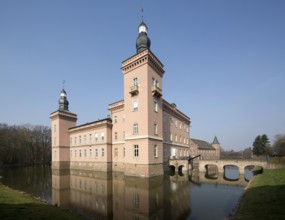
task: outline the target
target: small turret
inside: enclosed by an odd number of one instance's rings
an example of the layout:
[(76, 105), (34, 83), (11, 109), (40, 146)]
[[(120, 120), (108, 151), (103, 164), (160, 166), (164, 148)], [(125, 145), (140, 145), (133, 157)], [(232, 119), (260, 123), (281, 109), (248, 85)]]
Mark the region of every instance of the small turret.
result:
[(69, 111), (68, 108), (69, 103), (67, 99), (67, 95), (65, 90), (63, 88), (60, 95), (60, 98), (58, 102), (59, 104), (59, 110)]
[(220, 145), (220, 144), (216, 136), (215, 136), (212, 144), (216, 144)]
[(151, 42), (147, 35), (148, 28), (146, 24), (142, 21), (139, 26), (138, 28), (139, 30), (139, 36), (137, 37), (136, 44), (137, 53), (139, 53), (144, 50), (146, 49), (150, 49)]

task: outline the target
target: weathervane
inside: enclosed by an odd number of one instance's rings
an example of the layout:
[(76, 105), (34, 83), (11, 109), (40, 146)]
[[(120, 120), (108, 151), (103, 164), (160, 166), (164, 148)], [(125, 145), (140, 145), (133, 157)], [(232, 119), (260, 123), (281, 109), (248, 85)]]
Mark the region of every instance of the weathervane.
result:
[(143, 7), (141, 7), (142, 19), (143, 22)]
[(64, 90), (64, 85), (66, 81), (64, 79), (63, 81), (63, 88)]

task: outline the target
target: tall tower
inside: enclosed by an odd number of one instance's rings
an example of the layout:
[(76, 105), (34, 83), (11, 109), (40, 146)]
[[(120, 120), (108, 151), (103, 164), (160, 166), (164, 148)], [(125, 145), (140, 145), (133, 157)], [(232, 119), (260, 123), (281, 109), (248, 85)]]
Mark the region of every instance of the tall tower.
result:
[(70, 160), (70, 140), (69, 136), (68, 129), (75, 126), (77, 119), (77, 115), (69, 112), (68, 107), (69, 103), (67, 99), (67, 95), (64, 89), (62, 89), (58, 103), (60, 104), (58, 110), (50, 114), (51, 123), (52, 151), (52, 168), (69, 168)]
[(212, 145), (216, 150), (216, 159), (220, 159), (220, 144), (216, 136), (215, 135)]
[(125, 147), (126, 151), (125, 170), (125, 175), (145, 176), (147, 177), (161, 175), (163, 174), (163, 129), (162, 94), (162, 79), (164, 72), (163, 65), (155, 55), (150, 51), (150, 40), (147, 35), (148, 29), (147, 25), (142, 21), (138, 28), (139, 32), (136, 42), (137, 53), (126, 60), (122, 62), (122, 70), (124, 77), (124, 101), (126, 117), (126, 128)]

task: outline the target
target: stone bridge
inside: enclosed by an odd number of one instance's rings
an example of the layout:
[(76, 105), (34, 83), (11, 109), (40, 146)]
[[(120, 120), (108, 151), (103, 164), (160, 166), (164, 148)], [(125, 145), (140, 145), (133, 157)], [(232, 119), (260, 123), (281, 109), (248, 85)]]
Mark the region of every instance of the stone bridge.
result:
[[(241, 160), (234, 159), (236, 160), (199, 160), (195, 162), (199, 164), (199, 171), (206, 172), (209, 164), (210, 165), (214, 166), (213, 165), (217, 167), (219, 173), (224, 173), (224, 170), (225, 166), (235, 166), (239, 169), (239, 174), (244, 174), (244, 171), (246, 167), (251, 166), (260, 166), (264, 168), (268, 168), (268, 163), (265, 161), (249, 160), (245, 160), (239, 159)], [(169, 161), (169, 165), (175, 172), (180, 171), (188, 171), (190, 166), (188, 161), (188, 157), (183, 158), (171, 159)]]
[(239, 172), (239, 174), (244, 174), (244, 171), (246, 167), (251, 166), (259, 166), (265, 168), (267, 168), (268, 164), (266, 161), (248, 160), (245, 160), (239, 159), (241, 160), (199, 160), (199, 171), (207, 171), (207, 166), (209, 165), (213, 165), (217, 167), (219, 173), (223, 173), (226, 166), (235, 166), (238, 168)]

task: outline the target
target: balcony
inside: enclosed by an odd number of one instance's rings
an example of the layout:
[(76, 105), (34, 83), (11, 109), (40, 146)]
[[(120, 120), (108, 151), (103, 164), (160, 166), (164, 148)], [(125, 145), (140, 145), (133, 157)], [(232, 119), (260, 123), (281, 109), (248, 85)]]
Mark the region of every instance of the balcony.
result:
[(158, 86), (154, 85), (152, 87), (152, 95), (158, 98), (162, 96), (162, 91)]
[(135, 85), (131, 87), (130, 88), (130, 94), (133, 95), (137, 95), (139, 93), (138, 86), (139, 85)]

